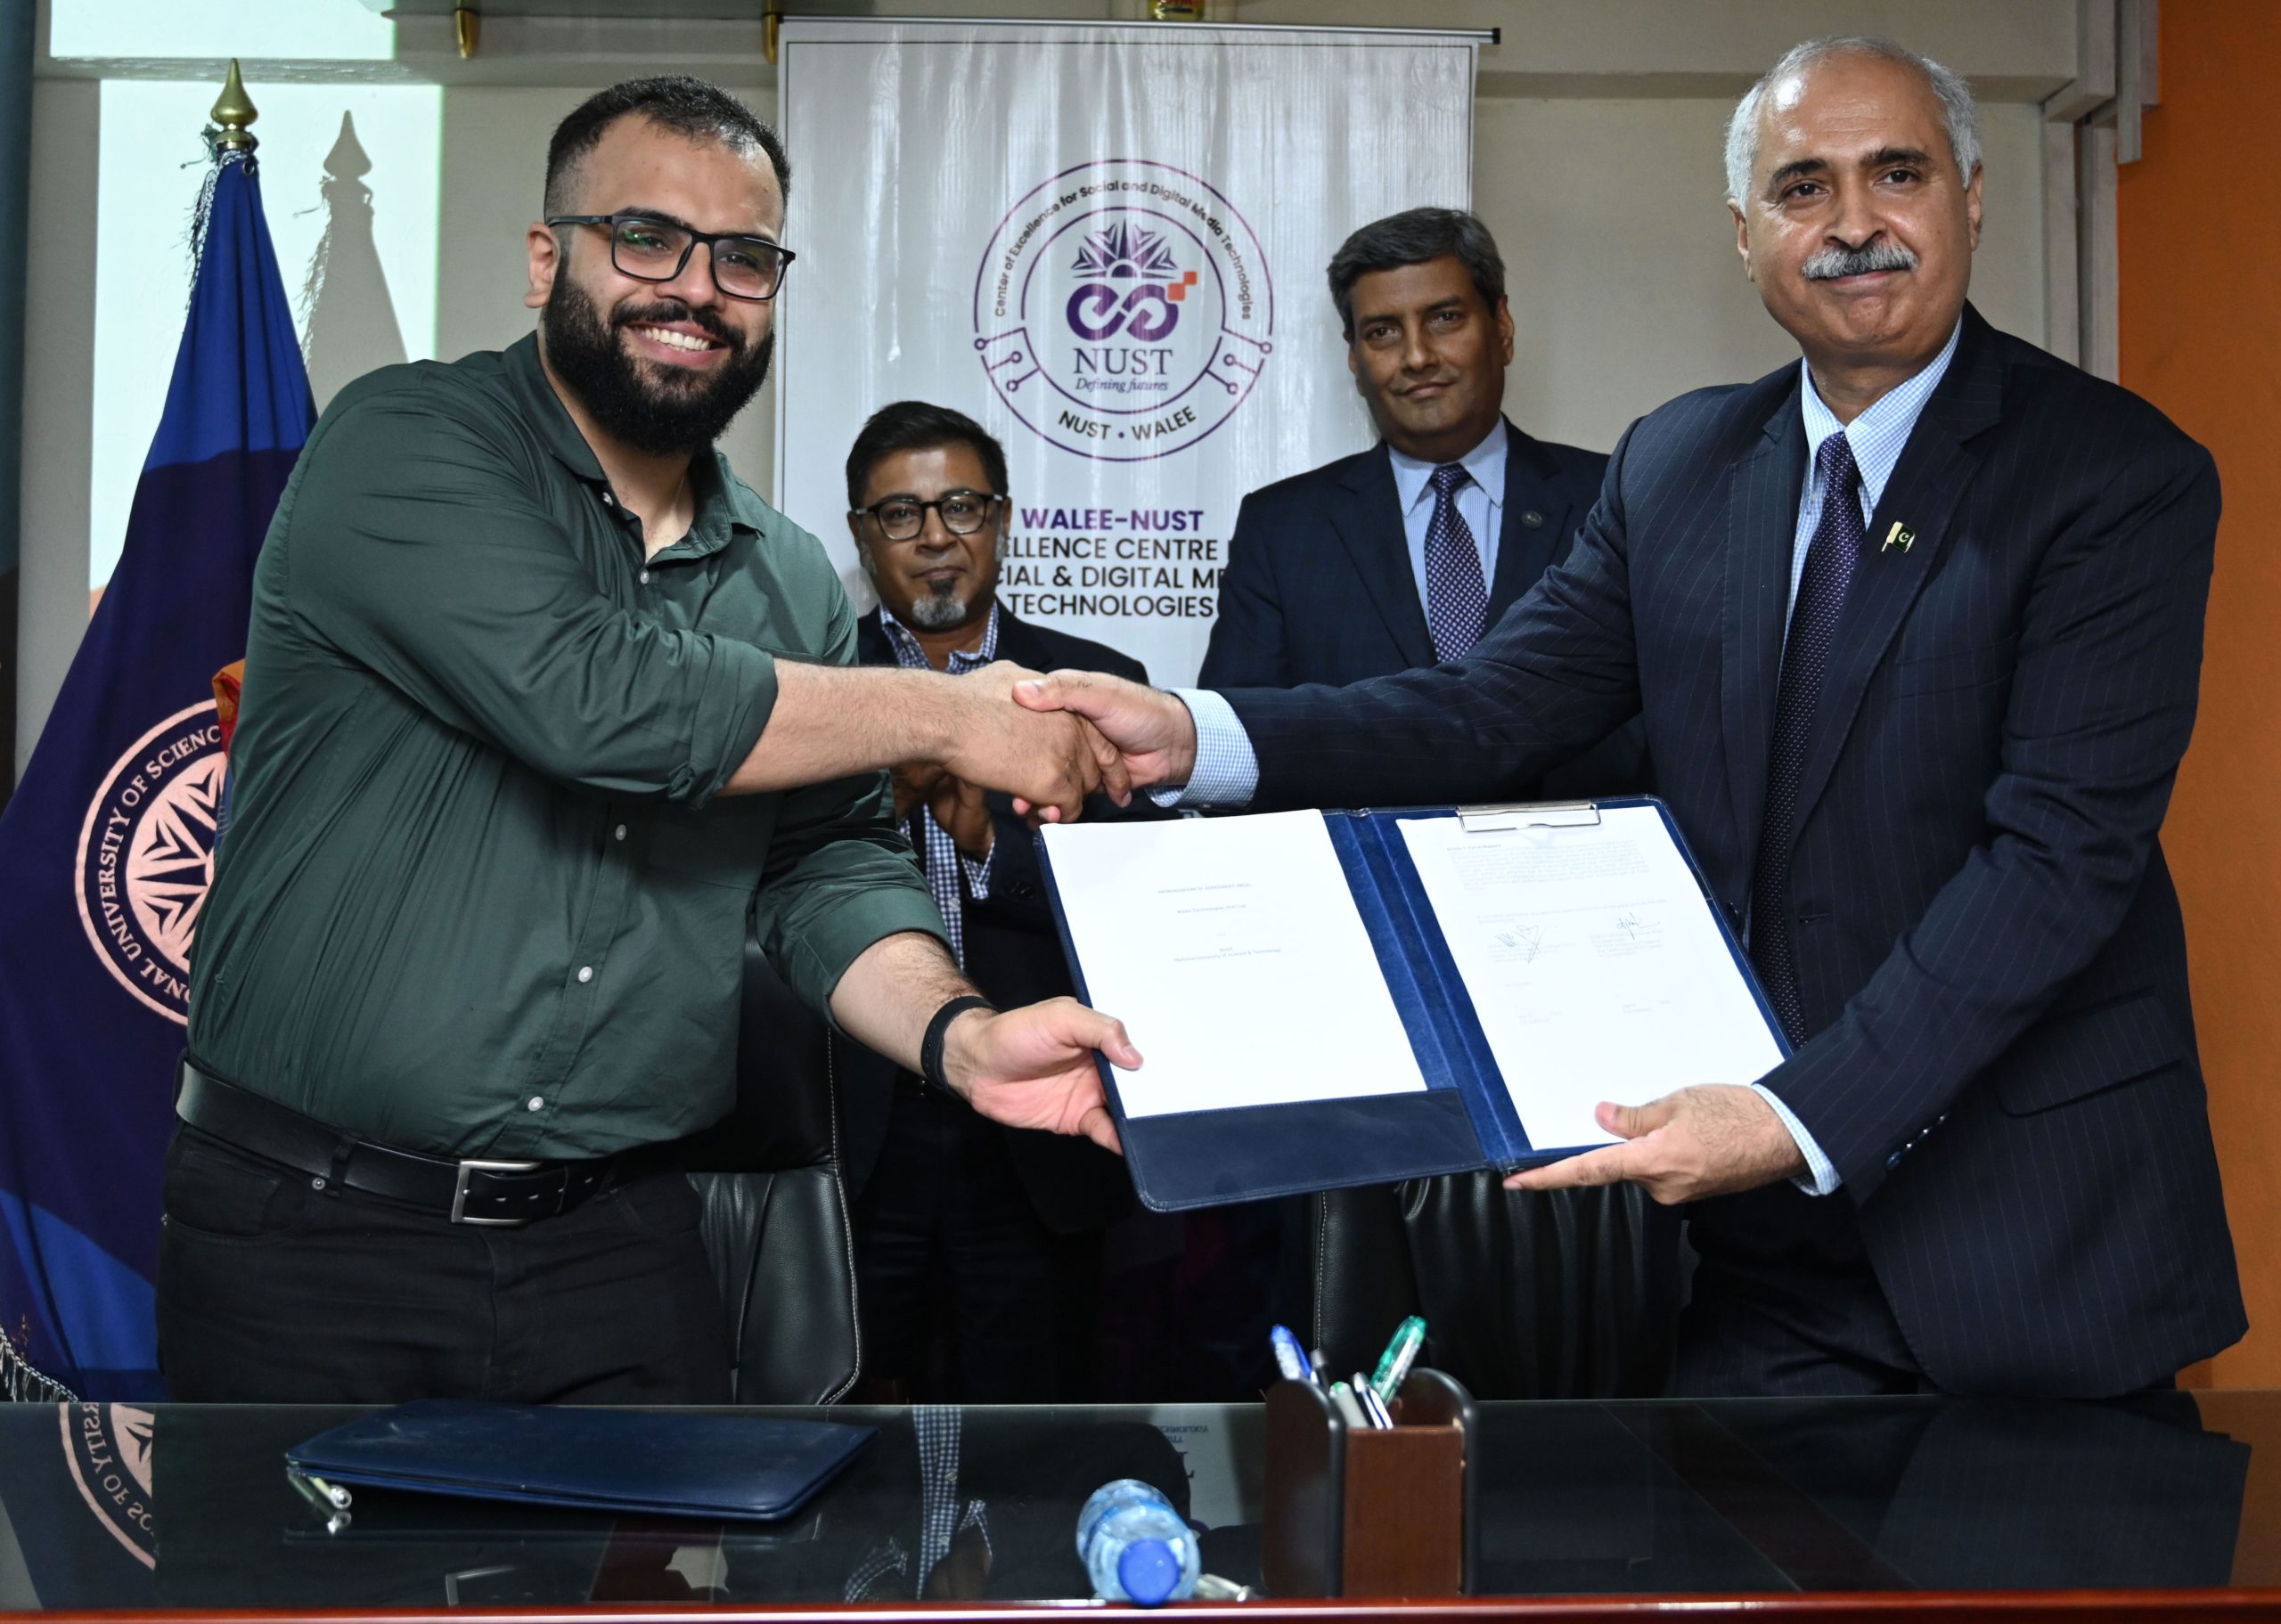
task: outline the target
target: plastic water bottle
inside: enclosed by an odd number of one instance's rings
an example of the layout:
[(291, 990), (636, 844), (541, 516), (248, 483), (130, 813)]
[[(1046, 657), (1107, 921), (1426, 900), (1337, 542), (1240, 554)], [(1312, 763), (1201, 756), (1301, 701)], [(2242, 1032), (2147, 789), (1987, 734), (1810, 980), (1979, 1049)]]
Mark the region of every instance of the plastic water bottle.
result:
[(1125, 1479), (1108, 1483), (1090, 1496), (1076, 1523), (1076, 1548), (1099, 1597), (1108, 1600), (1128, 1600), (1148, 1607), (1189, 1597), (1196, 1588), (1201, 1559), (1193, 1531), (1157, 1489), (1140, 1480)]

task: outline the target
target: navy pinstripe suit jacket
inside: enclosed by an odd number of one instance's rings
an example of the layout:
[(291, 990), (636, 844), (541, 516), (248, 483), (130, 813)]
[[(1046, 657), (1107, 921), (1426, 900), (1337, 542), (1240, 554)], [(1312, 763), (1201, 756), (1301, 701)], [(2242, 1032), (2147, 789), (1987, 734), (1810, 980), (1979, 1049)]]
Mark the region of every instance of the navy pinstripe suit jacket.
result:
[[(2210, 457), (2145, 402), (1993, 330), (1967, 307), (1961, 343), (1883, 495), (1830, 657), (1798, 798), (1788, 905), (1811, 1039), (1767, 1080), (1835, 1161), (1845, 1191), (1819, 1203), (1785, 1186), (1696, 1205), (1697, 1244), (1775, 1257), (1849, 1217), (1921, 1368), (1949, 1391), (2104, 1394), (2147, 1385), (2236, 1340), (2245, 1326), (2195, 1054), (2180, 911), (2155, 838), (2194, 716), (2220, 491)], [(1334, 688), (1230, 692), (1262, 765), (1256, 806), (1396, 804), (1496, 798), (1638, 708), (1660, 786), (1730, 917), (1740, 924), (1760, 830), (1805, 449), (1795, 364), (1754, 383), (1684, 396), (1628, 430), (1572, 552), (1459, 664)]]

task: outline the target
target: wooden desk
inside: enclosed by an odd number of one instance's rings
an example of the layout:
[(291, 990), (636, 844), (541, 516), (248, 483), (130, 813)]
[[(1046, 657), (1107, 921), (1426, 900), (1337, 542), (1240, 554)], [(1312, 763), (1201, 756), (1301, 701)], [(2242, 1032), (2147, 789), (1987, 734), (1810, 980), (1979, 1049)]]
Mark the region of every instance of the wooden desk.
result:
[[(958, 1620), (1037, 1616), (1039, 1604), (1086, 1593), (1071, 1544), (1076, 1505), (1101, 1480), (1142, 1475), (1186, 1501), (1213, 1572), (1257, 1582), (1263, 1432), (1258, 1407), (993, 1408), (961, 1411), (954, 1481), (936, 1449), (924, 1462), (907, 1411), (832, 1411), (882, 1427), (873, 1449), (802, 1516), (781, 1527), (632, 1524), (594, 1516), (367, 1492), (335, 1535), (285, 1483), (281, 1450), (352, 1412), (282, 1408), (0, 1407), (0, 1612), (406, 1620), (883, 1616)], [(1187, 1605), (1183, 1618), (1297, 1618), (1822, 1620), (1921, 1613), (1944, 1620), (2281, 1619), (2281, 1392), (2171, 1394), (2120, 1406), (1884, 1400), (1482, 1405), (1477, 1462), (1479, 1596)], [(936, 1570), (937, 1595), (916, 1599), (923, 1527), (945, 1507), (961, 1533)]]

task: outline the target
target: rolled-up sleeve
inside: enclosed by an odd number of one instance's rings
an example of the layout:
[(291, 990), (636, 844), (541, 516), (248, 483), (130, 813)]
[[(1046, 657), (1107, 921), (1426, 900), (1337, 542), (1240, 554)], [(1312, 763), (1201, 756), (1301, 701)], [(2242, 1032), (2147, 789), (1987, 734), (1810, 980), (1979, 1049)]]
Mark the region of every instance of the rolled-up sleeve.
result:
[(287, 546), (287, 603), (316, 641), (373, 673), (419, 706), (560, 783), (606, 794), (648, 796), (701, 806), (726, 783), (764, 732), (778, 687), (773, 656), (750, 643), (661, 625), (607, 598), (497, 429), (442, 392), (406, 388), (356, 399), (326, 418), (309, 446), (277, 543)]
[[(847, 967), (875, 943), (899, 932), (921, 931), (948, 943), (945, 926), (911, 845), (895, 827), (888, 775), (875, 771), (799, 788), (784, 794), (756, 901), (756, 932), (765, 955), (787, 983), (813, 1009), (830, 1020), (830, 997)], [(855, 617), (842, 596), (836, 604), (826, 663), (844, 665), (854, 663)]]

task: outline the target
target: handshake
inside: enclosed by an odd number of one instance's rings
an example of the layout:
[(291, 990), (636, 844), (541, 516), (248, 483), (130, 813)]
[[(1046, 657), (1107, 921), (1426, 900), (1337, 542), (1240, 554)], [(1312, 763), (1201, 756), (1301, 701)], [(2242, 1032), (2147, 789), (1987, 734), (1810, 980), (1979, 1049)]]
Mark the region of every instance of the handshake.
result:
[(944, 775), (965, 785), (1003, 791), (1014, 798), (1016, 812), (1037, 820), (1058, 823), (1077, 819), (1088, 796), (1100, 792), (1121, 807), (1138, 791), (1186, 783), (1194, 767), (1195, 726), (1185, 704), (1171, 694), (1106, 674), (1071, 671), (1042, 674), (1002, 661), (960, 679), (954, 686), (961, 713), (940, 758)]

